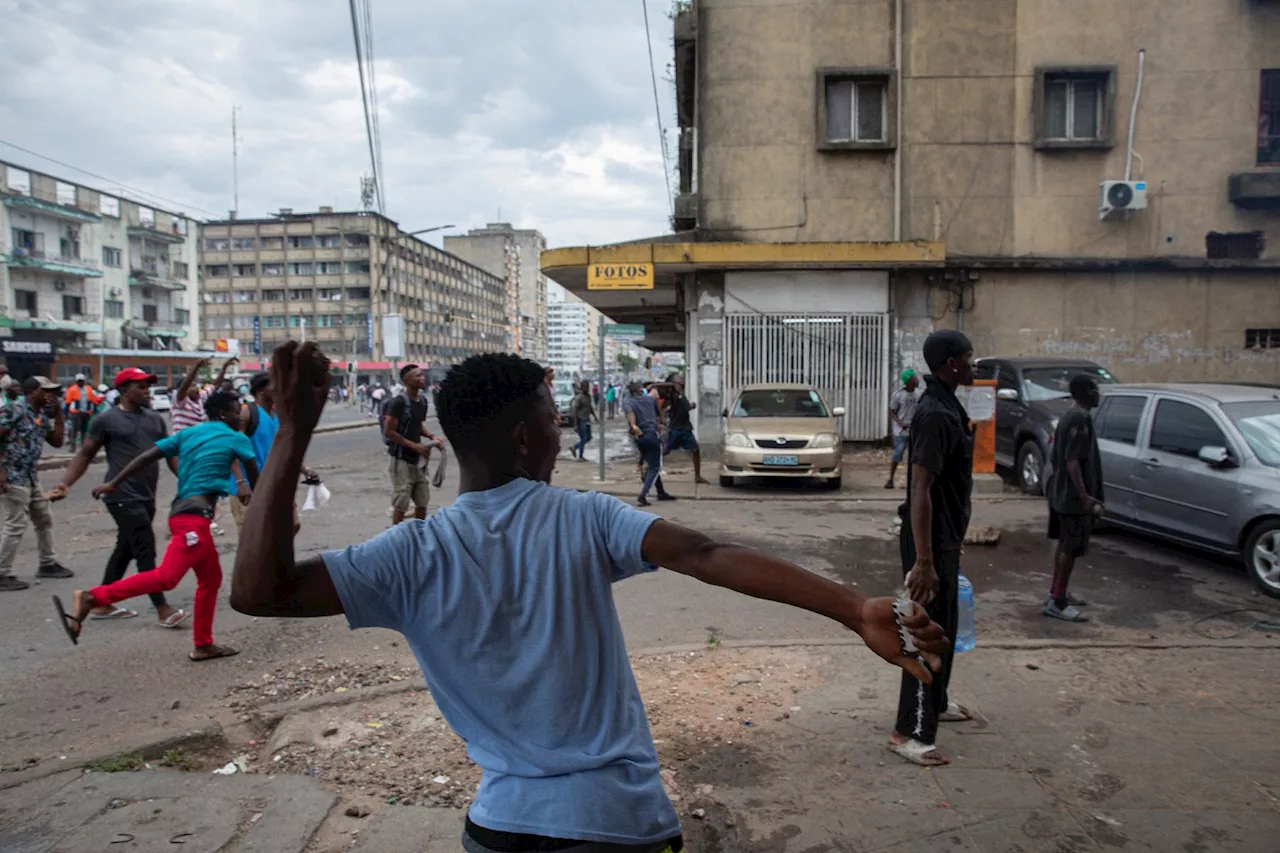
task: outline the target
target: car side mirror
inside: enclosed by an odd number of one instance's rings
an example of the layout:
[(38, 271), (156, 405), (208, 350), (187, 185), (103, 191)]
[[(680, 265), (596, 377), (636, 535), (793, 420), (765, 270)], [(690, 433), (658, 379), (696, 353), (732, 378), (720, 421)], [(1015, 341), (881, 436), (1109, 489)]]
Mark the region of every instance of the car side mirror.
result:
[(831, 410), (832, 416), (837, 418), (842, 417), (846, 414), (846, 408), (837, 406), (839, 407), (835, 407)]
[(1233, 467), (1234, 463), (1227, 448), (1219, 446), (1203, 446), (1198, 453), (1198, 458), (1213, 468), (1224, 468)]
[(1019, 395), (1016, 389), (1007, 388), (997, 390), (997, 399), (1007, 401), (1019, 401)]

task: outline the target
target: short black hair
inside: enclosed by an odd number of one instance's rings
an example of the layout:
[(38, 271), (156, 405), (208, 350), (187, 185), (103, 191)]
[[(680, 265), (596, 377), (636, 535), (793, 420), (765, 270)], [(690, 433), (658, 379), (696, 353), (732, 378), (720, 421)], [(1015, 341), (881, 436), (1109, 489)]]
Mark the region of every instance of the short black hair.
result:
[(270, 377), (268, 373), (264, 372), (254, 374), (250, 380), (249, 387), (251, 393), (255, 395), (265, 389), (270, 384)]
[(400, 378), (403, 380), (409, 372), (419, 368), (419, 365), (411, 363), (405, 365), (400, 368), (399, 373)]
[(219, 420), (227, 413), (240, 405), (240, 399), (238, 395), (232, 392), (223, 391), (219, 390), (211, 393), (204, 403), (204, 408), (209, 421)]
[(24, 394), (29, 394), (43, 387), (40, 381), (37, 377), (31, 376), (22, 381), (21, 389)]
[(973, 346), (967, 336), (957, 330), (947, 329), (932, 332), (927, 338), (921, 350), (928, 368), (931, 372), (935, 373), (945, 365), (948, 360), (961, 357), (965, 354), (973, 352)]
[(441, 384), (435, 398), (439, 422), (452, 447), (460, 454), (479, 455), (480, 448), (493, 447), (495, 438), (528, 415), (544, 385), (544, 368), (536, 362), (508, 353), (487, 353), (473, 356), (451, 368)]
[(1097, 380), (1089, 375), (1081, 373), (1072, 377), (1069, 383), (1069, 391), (1072, 398), (1079, 400), (1097, 387)]

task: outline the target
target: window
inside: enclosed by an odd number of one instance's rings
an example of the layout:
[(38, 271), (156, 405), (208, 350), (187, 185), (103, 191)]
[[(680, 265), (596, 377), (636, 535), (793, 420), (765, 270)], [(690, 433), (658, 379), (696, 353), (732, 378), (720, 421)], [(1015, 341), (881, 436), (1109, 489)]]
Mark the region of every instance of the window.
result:
[(825, 142), (827, 146), (866, 144), (882, 147), (888, 142), (887, 123), (887, 96), (889, 77), (883, 73), (868, 75), (844, 75), (834, 72), (824, 77), (824, 93), (825, 117)]
[(253, 237), (235, 237), (231, 239), (231, 249), (238, 251), (251, 251), (255, 249), (257, 245), (257, 240)]
[(369, 261), (364, 261), (346, 261), (344, 268), (346, 273), (351, 274), (367, 274), (371, 271)]
[(345, 295), (347, 299), (370, 299), (370, 288), (346, 288), (346, 292)]
[(341, 238), (337, 235), (322, 235), (315, 238), (315, 243), (317, 248), (340, 248), (341, 244)]
[(14, 289), (15, 301), (16, 310), (28, 312), (29, 315), (36, 316), (38, 312), (38, 304), (37, 293), (33, 291)]
[(288, 264), (288, 271), (290, 275), (309, 276), (313, 274), (313, 265), (309, 262), (302, 262), (300, 263), (292, 263)]
[(119, 218), (119, 199), (109, 196), (103, 195), (99, 197), (99, 214)]
[(66, 206), (75, 206), (77, 201), (76, 188), (74, 185), (65, 183), (59, 181), (55, 181), (55, 196), (58, 204)]
[(60, 258), (64, 260), (78, 260), (80, 257), (78, 237), (61, 237), (59, 240)]
[(284, 264), (274, 263), (265, 263), (261, 265), (261, 276), (282, 276), (284, 273)]
[(1150, 445), (1151, 449), (1182, 456), (1197, 457), (1201, 449), (1208, 446), (1229, 447), (1222, 431), (1213, 418), (1205, 411), (1197, 406), (1174, 400), (1161, 400), (1157, 406), (1151, 432)]
[(155, 224), (155, 211), (149, 207), (138, 206), (139, 222), (145, 227), (154, 228)]
[(288, 247), (294, 249), (313, 248), (313, 238), (310, 236), (288, 236)]
[(174, 262), (172, 266), (173, 271), (173, 275), (175, 278), (186, 279), (189, 277), (189, 267), (187, 263), (183, 262)]
[(1239, 259), (1254, 260), (1262, 258), (1266, 246), (1265, 231), (1253, 231), (1251, 232), (1210, 232), (1206, 234), (1206, 258), (1211, 259)]
[(256, 292), (252, 290), (236, 290), (231, 293), (232, 298), (231, 301), (238, 304), (251, 303), (256, 302)]
[(369, 244), (369, 239), (367, 235), (357, 234), (349, 234), (345, 236), (345, 243), (348, 248), (367, 248)]
[(326, 314), (322, 314), (316, 316), (316, 325), (321, 328), (340, 327), (344, 324), (342, 315)]
[(249, 329), (253, 328), (255, 316), (249, 315), (242, 315), (233, 317), (232, 327), (236, 329)]
[(205, 251), (226, 251), (229, 247), (229, 241), (225, 238), (207, 238), (204, 242)]
[(231, 328), (231, 317), (223, 316), (210, 316), (206, 315), (204, 319), (204, 326), (206, 330), (226, 330)]
[(142, 305), (143, 316), (142, 318), (145, 322), (154, 323), (158, 321), (158, 309), (156, 305)]
[(1245, 330), (1245, 341), (1244, 345), (1246, 349), (1257, 349), (1280, 348), (1280, 329), (1251, 328)]
[(207, 303), (218, 304), (228, 304), (231, 300), (231, 294), (226, 291), (216, 291), (204, 290), (204, 298)]
[(261, 248), (264, 250), (280, 250), (284, 248), (283, 237), (263, 237), (261, 240)]
[(289, 290), (289, 299), (292, 301), (310, 301), (313, 297), (313, 290), (310, 288), (296, 288)]
[(1136, 396), (1108, 395), (1103, 401), (1095, 421), (1099, 423), (1098, 438), (1135, 446), (1146, 401), (1145, 397)]
[(1280, 164), (1280, 69), (1263, 69), (1261, 73), (1260, 100), (1258, 123), (1258, 147), (1257, 160), (1258, 164)]
[(230, 270), (229, 266), (225, 264), (220, 264), (218, 265), (209, 265), (206, 269), (206, 275), (209, 277), (228, 277)]
[(285, 291), (282, 289), (264, 289), (262, 292), (262, 301), (285, 301)]
[(263, 326), (267, 328), (285, 328), (285, 319), (283, 316), (275, 315), (268, 315), (263, 318)]
[(43, 250), (43, 234), (18, 228), (11, 228), (11, 234), (12, 244), (15, 249), (22, 249), (29, 253), (40, 255)]
[(10, 191), (22, 195), (30, 195), (31, 181), (29, 172), (10, 166), (6, 167), (7, 175), (7, 186)]
[(250, 277), (255, 276), (257, 272), (257, 268), (256, 264), (236, 264), (232, 266), (232, 275), (235, 277)]
[(319, 262), (315, 264), (316, 275), (336, 275), (342, 273), (342, 264), (339, 262)]
[(1037, 69), (1033, 106), (1037, 146), (1043, 148), (1110, 147), (1114, 69), (1091, 67), (1076, 69)]
[(1234, 423), (1260, 461), (1269, 467), (1280, 467), (1280, 404), (1273, 400), (1254, 402), (1226, 404), (1222, 406), (1223, 411)]
[(104, 246), (102, 250), (102, 259), (104, 266), (118, 268), (122, 266), (122, 253), (121, 249), (112, 247)]
[(62, 308), (63, 318), (68, 320), (84, 315), (84, 297), (77, 295), (64, 294), (62, 297)]
[(146, 299), (150, 299), (154, 297), (154, 293), (153, 288), (149, 287), (141, 287), (141, 294), (142, 298)]
[(119, 319), (124, 317), (124, 302), (117, 300), (104, 300), (104, 313), (107, 318)]
[(180, 325), (187, 325), (190, 320), (190, 314), (188, 310), (182, 309), (173, 309), (174, 322)]
[(322, 301), (341, 301), (342, 297), (342, 288), (321, 288), (317, 290), (317, 300)]

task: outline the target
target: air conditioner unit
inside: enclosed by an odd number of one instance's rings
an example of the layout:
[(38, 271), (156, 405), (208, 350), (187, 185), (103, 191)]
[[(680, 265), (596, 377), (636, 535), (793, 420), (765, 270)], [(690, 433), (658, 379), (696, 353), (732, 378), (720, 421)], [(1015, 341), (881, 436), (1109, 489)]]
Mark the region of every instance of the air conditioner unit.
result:
[(1117, 211), (1127, 212), (1146, 209), (1147, 205), (1146, 191), (1148, 184), (1144, 181), (1132, 181), (1111, 180), (1101, 182), (1099, 215), (1100, 221)]
[(67, 283), (63, 280), (57, 280), (54, 284), (54, 290), (61, 292), (67, 290)]
[(116, 286), (109, 288), (108, 292), (109, 296), (115, 298), (119, 297), (123, 295), (123, 288)]

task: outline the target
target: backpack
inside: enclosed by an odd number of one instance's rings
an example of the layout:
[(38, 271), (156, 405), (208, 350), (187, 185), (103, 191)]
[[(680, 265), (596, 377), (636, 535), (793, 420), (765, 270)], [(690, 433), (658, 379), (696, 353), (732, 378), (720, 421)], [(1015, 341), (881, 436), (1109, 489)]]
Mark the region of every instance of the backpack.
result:
[[(389, 416), (389, 409), (393, 405), (395, 400), (404, 400), (405, 404), (405, 414), (411, 413), (413, 401), (408, 396), (406, 391), (393, 398), (386, 405), (383, 410), (384, 413), (381, 418), (380, 428), (381, 436), (384, 445), (391, 447), (392, 443), (387, 437), (387, 420)], [(401, 416), (398, 420), (397, 428), (396, 432), (403, 437), (405, 434), (405, 425), (409, 418)]]

